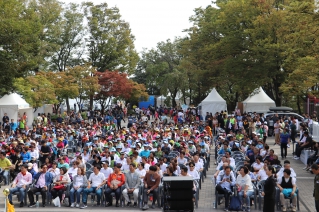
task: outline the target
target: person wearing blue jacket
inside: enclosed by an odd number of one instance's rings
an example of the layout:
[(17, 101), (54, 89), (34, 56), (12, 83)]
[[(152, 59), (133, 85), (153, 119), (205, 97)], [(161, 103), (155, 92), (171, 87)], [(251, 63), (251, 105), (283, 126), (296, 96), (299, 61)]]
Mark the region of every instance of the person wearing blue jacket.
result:
[(41, 192), (42, 200), (42, 206), (45, 207), (47, 192), (49, 191), (51, 182), (52, 184), (53, 179), (53, 175), (49, 172), (47, 172), (48, 168), (46, 164), (42, 164), (41, 167), (41, 168), (34, 178), (35, 180), (34, 186), (27, 192), (30, 203), (29, 207), (35, 207), (36, 205), (35, 201), (34, 200), (34, 194), (37, 192)]
[(21, 155), (23, 163), (27, 163), (31, 161), (31, 156), (29, 151), (28, 153), (29, 148), (27, 147), (26, 147), (22, 148), (22, 150)]
[(11, 119), (10, 128), (11, 126), (11, 131), (14, 131), (15, 132), (18, 126), (16, 122), (14, 122), (14, 119)]

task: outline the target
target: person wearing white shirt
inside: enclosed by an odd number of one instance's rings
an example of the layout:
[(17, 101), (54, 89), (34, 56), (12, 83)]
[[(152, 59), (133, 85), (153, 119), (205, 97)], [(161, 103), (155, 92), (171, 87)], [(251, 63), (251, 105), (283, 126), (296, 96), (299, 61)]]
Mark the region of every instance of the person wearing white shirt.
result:
[(58, 163), (54, 162), (53, 161), (52, 166), (48, 171), (49, 172), (52, 174), (53, 178), (53, 179), (58, 175), (60, 174), (60, 170), (61, 169), (57, 168), (57, 164)]
[(261, 156), (257, 156), (256, 158), (256, 162), (253, 163), (252, 166), (255, 171), (256, 172), (257, 172), (264, 167), (264, 163), (262, 163), (262, 157)]
[(290, 167), (290, 162), (287, 160), (285, 160), (284, 163), (284, 167), (281, 168), (277, 174), (277, 179), (282, 178), (284, 170), (287, 169), (289, 169), (291, 172), (290, 176), (294, 178), (298, 177), (297, 176), (293, 168)]
[(81, 155), (85, 163), (90, 160), (90, 155), (86, 149), (84, 149), (82, 154)]
[(141, 182), (143, 182), (143, 180), (146, 174), (146, 172), (144, 168), (144, 163), (140, 163), (139, 162), (138, 167), (135, 172), (138, 173), (141, 179)]
[(130, 170), (131, 158), (129, 157), (126, 158), (126, 162), (123, 166), (122, 164), (121, 170), (125, 173), (129, 172)]
[(88, 181), (88, 185), (86, 189), (84, 189), (82, 197), (82, 200), (83, 206), (80, 208), (83, 209), (87, 208), (87, 197), (89, 193), (96, 193), (97, 199), (97, 204), (99, 207), (102, 194), (102, 189), (104, 184), (106, 183), (104, 174), (100, 172), (101, 168), (99, 165), (98, 165), (93, 168), (93, 172), (89, 177)]
[(266, 173), (265, 169), (267, 168), (268, 164), (268, 162), (264, 162), (264, 164), (263, 168), (262, 168), (258, 171), (257, 176), (258, 181), (262, 181), (267, 180), (268, 176)]
[[(239, 191), (238, 195), (242, 203), (247, 203), (246, 204), (246, 211), (250, 211), (250, 197), (253, 195), (254, 191), (254, 190), (251, 179), (248, 173), (249, 171), (247, 167), (243, 166), (244, 167), (240, 168), (239, 175), (237, 176), (236, 183), (237, 186)], [(245, 198), (245, 202), (243, 201), (244, 197)]]
[(160, 158), (159, 160), (160, 168), (163, 173), (167, 172), (166, 171), (167, 164), (163, 162), (163, 158)]
[(118, 163), (122, 164), (122, 168), (125, 164), (127, 164), (125, 156), (125, 153), (123, 152), (120, 153), (120, 157), (117, 161), (116, 159), (115, 161), (117, 165)]
[(78, 167), (77, 166), (77, 162), (73, 162), (72, 165), (73, 166), (69, 168), (67, 173), (68, 173), (71, 179), (73, 179), (77, 174)]
[(235, 167), (235, 160), (231, 157), (230, 152), (225, 152), (226, 159), (227, 157), (229, 160), (230, 167), (231, 165), (234, 169)]
[(104, 161), (103, 163), (102, 161), (103, 166), (100, 171), (100, 172), (104, 174), (105, 178), (105, 179), (109, 179), (108, 178), (111, 173), (113, 173), (113, 169), (109, 167), (109, 163), (108, 161)]
[(202, 172), (203, 170), (203, 162), (202, 164), (199, 160), (199, 156), (198, 155), (194, 155), (195, 168), (198, 172)]
[(31, 145), (30, 148), (30, 154), (31, 158), (35, 158), (33, 159), (38, 160), (39, 156), (39, 151), (36, 150), (34, 145)]
[(177, 161), (178, 165), (184, 165), (188, 162), (186, 158), (185, 157), (184, 158), (185, 154), (184, 152), (181, 152), (179, 158), (178, 156)]
[(189, 165), (188, 169), (189, 168), (188, 174), (192, 176), (194, 180), (198, 180), (200, 179), (200, 175), (199, 175), (198, 171), (195, 170), (195, 164), (192, 162), (190, 162)]

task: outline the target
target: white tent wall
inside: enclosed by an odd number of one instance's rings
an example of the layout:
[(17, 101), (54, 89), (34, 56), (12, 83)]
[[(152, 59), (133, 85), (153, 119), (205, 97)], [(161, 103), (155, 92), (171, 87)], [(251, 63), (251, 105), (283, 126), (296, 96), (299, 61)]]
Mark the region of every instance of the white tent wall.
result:
[(1, 125), (3, 121), (2, 120), (3, 115), (4, 117), (5, 112), (9, 118), (9, 122), (11, 122), (11, 119), (14, 119), (14, 122), (17, 122), (18, 115), (18, 111), (17, 107), (15, 108), (14, 108), (11, 106), (1, 106), (0, 109), (1, 123)]
[(160, 96), (156, 98), (156, 101), (157, 107), (164, 106), (165, 104), (165, 102), (164, 102), (166, 99), (166, 97), (162, 96)]
[(213, 115), (217, 112), (219, 112), (227, 110), (227, 104), (225, 100), (221, 97), (215, 88), (213, 88), (211, 92), (208, 95), (199, 105), (200, 107), (201, 105), (201, 115), (205, 118), (207, 112), (212, 113)]
[(34, 118), (33, 110), (35, 110), (31, 107), (29, 108), (27, 108), (19, 109), (17, 119), (18, 119), (20, 113), (20, 117), (22, 117), (24, 113), (25, 112), (26, 112), (27, 118), (27, 125), (30, 129), (32, 126), (32, 125)]
[(204, 119), (207, 113), (208, 112), (213, 114), (213, 115), (217, 112), (219, 112), (227, 110), (227, 106), (226, 103), (222, 103), (213, 102), (209, 103), (203, 103), (199, 104), (201, 105), (201, 113)]
[(33, 113), (35, 118), (36, 117), (38, 116), (38, 113), (43, 114), (43, 113), (48, 114), (48, 113), (52, 114), (53, 112), (53, 105), (51, 104), (46, 104), (41, 107), (37, 108), (37, 110)]

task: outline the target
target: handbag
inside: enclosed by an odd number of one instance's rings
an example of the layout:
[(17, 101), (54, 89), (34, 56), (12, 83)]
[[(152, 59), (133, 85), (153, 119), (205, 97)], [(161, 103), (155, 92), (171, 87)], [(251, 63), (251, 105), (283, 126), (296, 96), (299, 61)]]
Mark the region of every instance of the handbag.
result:
[(60, 198), (57, 196), (56, 198), (52, 200), (52, 203), (55, 205), (53, 206), (60, 207), (61, 207)]
[(63, 185), (55, 185), (53, 188), (53, 189), (58, 190), (65, 190), (66, 187)]
[(230, 200), (229, 209), (231, 211), (242, 211), (242, 207), (241, 202), (238, 196), (232, 196)]
[[(293, 190), (292, 188), (284, 188), (282, 191), (283, 195), (287, 198), (290, 197)], [(293, 195), (296, 195), (296, 191), (295, 194)]]

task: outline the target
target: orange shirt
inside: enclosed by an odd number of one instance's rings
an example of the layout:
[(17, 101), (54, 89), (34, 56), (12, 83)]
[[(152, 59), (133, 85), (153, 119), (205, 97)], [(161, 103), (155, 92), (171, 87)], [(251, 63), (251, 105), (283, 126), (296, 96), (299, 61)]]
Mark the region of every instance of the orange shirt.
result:
[(118, 184), (118, 187), (121, 187), (125, 182), (125, 175), (121, 172), (120, 172), (117, 174), (113, 172), (114, 173), (110, 174), (108, 179), (107, 184), (110, 188), (111, 184), (112, 179), (113, 180), (117, 180), (121, 182), (122, 183)]

